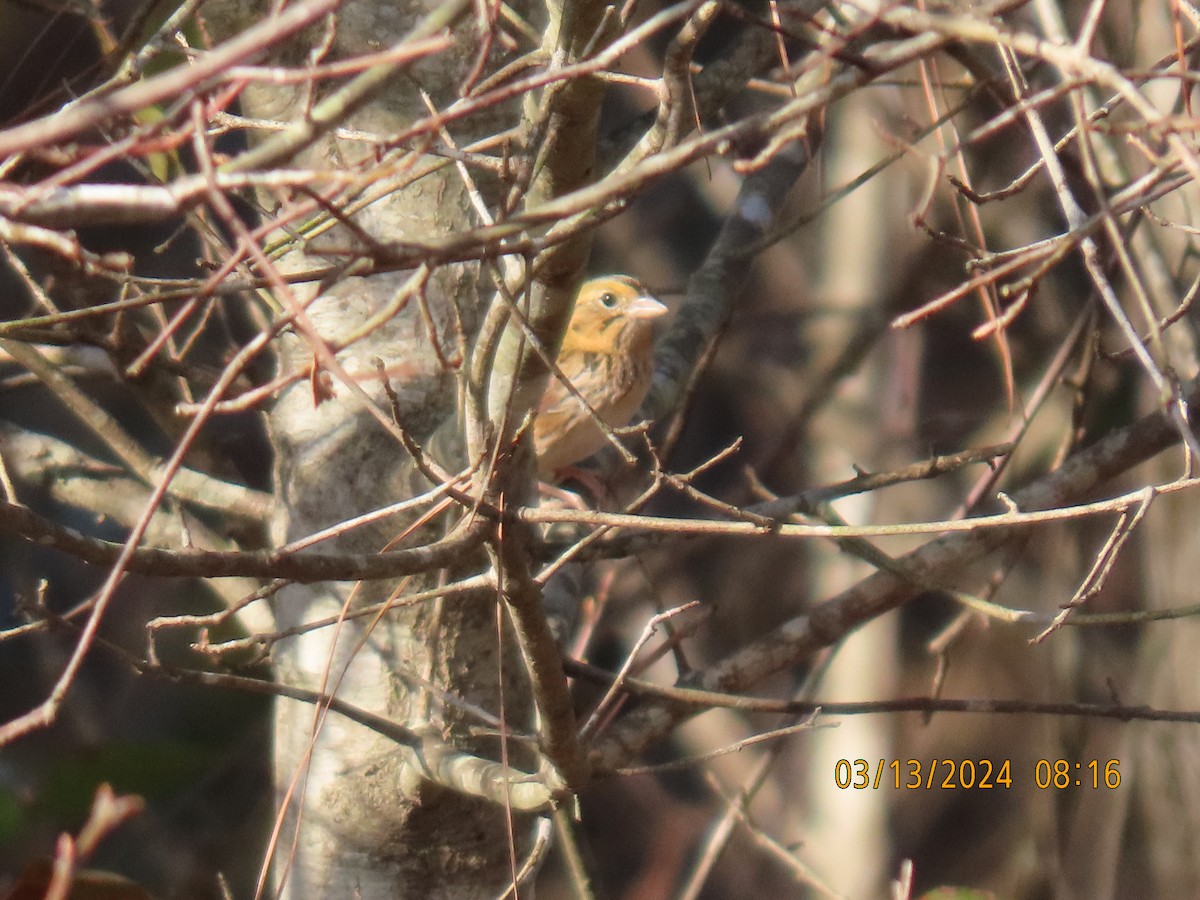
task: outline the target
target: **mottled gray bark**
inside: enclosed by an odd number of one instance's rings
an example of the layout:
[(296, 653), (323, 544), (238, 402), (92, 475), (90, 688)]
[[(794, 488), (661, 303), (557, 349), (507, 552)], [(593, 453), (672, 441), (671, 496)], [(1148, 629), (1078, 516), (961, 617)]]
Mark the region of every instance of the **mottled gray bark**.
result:
[[(286, 821), (275, 852), (275, 876), (294, 897), (490, 897), (502, 894), (531, 847), (533, 816), (437, 783), (438, 758), (461, 752), (484, 762), (484, 780), (498, 771), (487, 759), (537, 773), (538, 761), (528, 744), (510, 740), (503, 753), (494, 728), (468, 711), (477, 708), (504, 719), (506, 729), (529, 735), (536, 725), (521, 654), (497, 598), (433, 600), (404, 608), (404, 598), (447, 577), (485, 571), (489, 559), (463, 558), (459, 571), (400, 581), (293, 586), (281, 593), (275, 605), (279, 628), (292, 628), (394, 597), (397, 609), (309, 631), (277, 646), (276, 677), (285, 683), (335, 693), (344, 701), (402, 724), (425, 738), (427, 748), (402, 746), (337, 714), (322, 715), (311, 706), (281, 699), (276, 718), (276, 782)], [(432, 444), (444, 469), (457, 472), (464, 459), (456, 417), (461, 375), (472, 368), (460, 355), (459, 334), (471, 341), (490, 293), (478, 262), (434, 266), (423, 292), (432, 324), (413, 296), (389, 309), (413, 273), (408, 270), (299, 286), (293, 293), (310, 318), (281, 339), (280, 373), (305, 372), (314, 367), (313, 328), (329, 346), (351, 342), (336, 358), (365, 397), (316, 362), (320, 375), (299, 381), (282, 392), (270, 417), (277, 459), (278, 541), (292, 540), (434, 487), (367, 402), (390, 418), (394, 407), (384, 381), (395, 391), (395, 422), (419, 445)], [(351, 228), (341, 224), (307, 243), (293, 242), (278, 264), (286, 272), (347, 258), (343, 251), (448, 236), (480, 223), (463, 176), (453, 165), (445, 165), (353, 212)], [(455, 48), (391, 76), (375, 97), (335, 124), (386, 138), (455, 103), (479, 58), (486, 37), (476, 9), (461, 3), (452, 30)], [(342, 5), (327, 31), (316, 26), (279, 50), (282, 61), (300, 66), (332, 34), (326, 62), (379, 51), (405, 36), (438, 3), (351, 1)], [(480, 109), (448, 126), (459, 147), (508, 129), (517, 129), (508, 151), (521, 158), (523, 110), (518, 100)], [(279, 122), (303, 122), (311, 87), (263, 84), (245, 93), (243, 114)], [(316, 170), (355, 169), (376, 147), (323, 135), (287, 163)], [(386, 548), (411, 520), (400, 517), (353, 531), (321, 546), (371, 554)], [(224, 38), (265, 14), (270, 4), (219, 1), (205, 7), (213, 34)], [(564, 288), (578, 273), (578, 251), (552, 274), (559, 286), (549, 326), (561, 328)], [(511, 185), (473, 169), (473, 179), (487, 208), (498, 209)], [(502, 365), (516, 372), (523, 361), (510, 352), (474, 368), (487, 380)], [(497, 36), (481, 74), (484, 79), (512, 59)], [(591, 142), (598, 97), (592, 97), (577, 122), (555, 127), (582, 129)], [(448, 526), (436, 519), (396, 546), (432, 541)], [(535, 4), (524, 4), (519, 13), (540, 30), (547, 17)], [(311, 100), (318, 103), (334, 88), (320, 82)], [(438, 160), (433, 155), (408, 160), (418, 167)], [(362, 337), (364, 324), (377, 319), (379, 325)]]

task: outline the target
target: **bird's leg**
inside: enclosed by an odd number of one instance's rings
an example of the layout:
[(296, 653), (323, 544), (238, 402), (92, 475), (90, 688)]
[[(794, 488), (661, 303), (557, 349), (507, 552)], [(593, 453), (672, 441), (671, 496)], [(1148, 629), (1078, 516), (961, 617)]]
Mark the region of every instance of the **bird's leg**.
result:
[(557, 501), (563, 506), (583, 511), (589, 509), (582, 496), (550, 482), (540, 481), (538, 485), (538, 490), (541, 495)]
[(572, 479), (579, 483), (591, 496), (595, 502), (595, 509), (611, 506), (614, 499), (610, 490), (592, 471), (570, 466), (557, 471), (552, 482), (539, 482), (539, 489), (543, 495), (557, 499), (567, 507), (584, 510), (589, 508), (582, 495), (558, 486), (564, 479)]

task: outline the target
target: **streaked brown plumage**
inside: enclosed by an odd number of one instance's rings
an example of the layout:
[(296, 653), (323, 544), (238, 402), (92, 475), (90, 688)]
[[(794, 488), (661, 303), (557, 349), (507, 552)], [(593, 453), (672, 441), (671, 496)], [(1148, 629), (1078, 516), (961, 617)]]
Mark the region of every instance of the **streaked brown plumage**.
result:
[[(626, 426), (643, 402), (653, 379), (653, 320), (668, 310), (662, 303), (650, 296), (642, 285), (628, 276), (612, 275), (589, 280), (582, 285), (557, 360), (559, 368), (600, 419), (612, 428)], [(552, 377), (533, 420), (534, 440), (540, 477), (547, 478), (596, 452), (608, 441), (599, 426), (556, 376)]]

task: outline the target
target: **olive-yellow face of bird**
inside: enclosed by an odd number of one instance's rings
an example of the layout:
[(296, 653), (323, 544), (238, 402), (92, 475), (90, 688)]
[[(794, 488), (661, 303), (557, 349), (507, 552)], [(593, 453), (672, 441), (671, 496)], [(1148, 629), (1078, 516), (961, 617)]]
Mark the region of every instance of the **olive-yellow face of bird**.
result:
[(626, 276), (606, 276), (588, 281), (581, 287), (557, 360), (559, 371), (578, 392), (579, 397), (568, 391), (558, 376), (552, 377), (534, 417), (533, 430), (539, 471), (544, 478), (593, 454), (607, 442), (607, 437), (596, 421), (596, 417), (610, 428), (626, 426), (643, 402), (653, 377), (652, 321), (668, 310), (635, 280)]

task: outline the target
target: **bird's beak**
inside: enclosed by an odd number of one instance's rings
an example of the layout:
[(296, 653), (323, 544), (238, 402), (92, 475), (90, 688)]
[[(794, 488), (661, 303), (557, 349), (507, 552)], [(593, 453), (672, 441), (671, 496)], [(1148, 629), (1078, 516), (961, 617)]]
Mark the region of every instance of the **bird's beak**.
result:
[(625, 310), (625, 314), (629, 317), (635, 319), (647, 319), (657, 317), (666, 313), (668, 309), (665, 305), (653, 297), (645, 296), (638, 296)]

